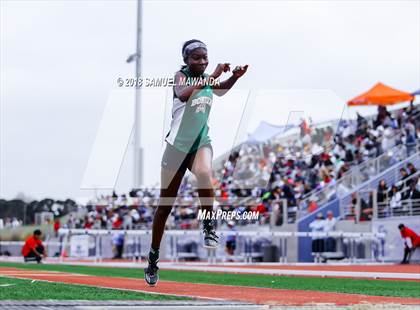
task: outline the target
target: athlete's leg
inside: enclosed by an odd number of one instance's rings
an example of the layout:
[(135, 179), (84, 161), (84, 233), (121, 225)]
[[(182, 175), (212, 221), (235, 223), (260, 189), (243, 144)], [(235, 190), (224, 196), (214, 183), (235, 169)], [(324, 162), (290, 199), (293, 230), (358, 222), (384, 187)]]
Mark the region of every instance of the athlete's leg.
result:
[(159, 260), (159, 249), (162, 238), (164, 232), (167, 219), (172, 209), (179, 188), (186, 170), (187, 165), (189, 158), (186, 154), (182, 154), (169, 146), (167, 146), (162, 160), (161, 169), (161, 186), (159, 203), (154, 215), (152, 230), (152, 242), (150, 251), (148, 257), (148, 266), (145, 270), (145, 280), (150, 286), (154, 286), (157, 284), (159, 277), (157, 264)]
[[(190, 163), (189, 168), (196, 177), (197, 181), (197, 189), (199, 196), (202, 209), (210, 213), (213, 211), (214, 195), (214, 191), (211, 180), (212, 176), (212, 162), (213, 152), (211, 146), (206, 146), (201, 148), (196, 152), (195, 156)], [(215, 248), (218, 246), (218, 237), (215, 232), (214, 225), (214, 221), (210, 219), (203, 219), (204, 237), (204, 247)]]
[(403, 259), (401, 263), (404, 264), (408, 264), (410, 259), (411, 249), (406, 245), (405, 244), (404, 251), (404, 255)]
[(182, 181), (182, 179), (185, 173), (185, 169), (180, 169), (177, 171), (173, 171), (169, 169), (163, 168), (161, 170), (161, 182), (160, 197), (159, 204), (155, 212), (153, 221), (152, 232), (152, 243), (151, 245), (153, 249), (159, 249), (161, 241), (164, 231), (167, 219), (170, 213), (171, 213), (172, 207), (177, 196), (178, 190)]
[(213, 210), (214, 196), (214, 190), (212, 184), (212, 162), (213, 152), (210, 147), (206, 146), (199, 148), (192, 163), (190, 163), (190, 169), (195, 176), (197, 180), (197, 189), (199, 196), (201, 204), (201, 208), (207, 212), (211, 212)]

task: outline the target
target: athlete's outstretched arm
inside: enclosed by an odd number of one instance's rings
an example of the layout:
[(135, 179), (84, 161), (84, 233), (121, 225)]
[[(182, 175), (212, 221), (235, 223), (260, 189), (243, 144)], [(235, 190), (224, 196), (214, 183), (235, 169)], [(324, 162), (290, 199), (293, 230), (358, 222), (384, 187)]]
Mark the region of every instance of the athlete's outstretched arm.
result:
[(246, 73), (248, 66), (249, 65), (246, 65), (242, 67), (241, 66), (237, 66), (232, 72), (232, 76), (228, 79), (224, 81), (220, 82), (220, 84), (219, 85), (215, 85), (213, 88), (214, 93), (219, 96), (222, 96), (228, 92), (233, 86), (240, 77)]
[(197, 83), (190, 86), (186, 85), (186, 77), (183, 73), (179, 72), (178, 71), (175, 75), (175, 83), (174, 90), (176, 95), (182, 102), (186, 102), (193, 93), (195, 91), (204, 88), (204, 86), (206, 85)]
[[(182, 102), (186, 102), (189, 98), (194, 92), (203, 88), (206, 86), (206, 78), (201, 82), (197, 83), (193, 83), (193, 85), (186, 85), (186, 77), (183, 73), (179, 72), (175, 74), (175, 94)], [(209, 80), (216, 79), (224, 72), (230, 71), (229, 64), (227, 63), (221, 63), (223, 64), (218, 64), (215, 70), (208, 78)]]

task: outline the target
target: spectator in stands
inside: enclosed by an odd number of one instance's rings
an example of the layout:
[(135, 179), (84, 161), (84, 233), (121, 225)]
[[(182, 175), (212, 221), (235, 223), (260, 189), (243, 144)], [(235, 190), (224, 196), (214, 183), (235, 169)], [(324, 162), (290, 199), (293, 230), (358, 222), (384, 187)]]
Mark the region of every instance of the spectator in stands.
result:
[[(282, 199), (286, 199), (292, 219), (295, 205), (302, 211), (313, 212), (325, 202), (336, 198), (339, 193), (346, 194), (352, 190), (346, 187), (347, 182), (339, 182), (337, 187), (331, 186), (355, 165), (386, 152), (380, 162), (379, 171), (391, 166), (400, 160), (399, 153), (387, 149), (397, 144), (404, 144), (408, 147), (413, 134), (417, 140), (420, 135), (420, 112), (417, 106), (410, 107), (391, 112), (387, 111), (386, 107), (379, 107), (377, 117), (365, 117), (358, 115), (357, 121), (341, 120), (335, 133), (331, 126), (325, 128), (312, 126), (310, 121), (302, 119), (300, 125), (300, 138), (287, 140), (274, 138), (259, 145), (246, 143), (237, 151), (233, 152), (215, 173), (214, 183), (217, 195), (226, 203), (232, 198), (259, 198), (267, 192), (274, 196), (275, 191)], [(133, 189), (127, 196), (114, 193), (92, 200), (91, 207), (104, 206), (103, 212), (96, 210), (101, 214), (102, 226), (110, 228), (114, 224), (115, 228), (126, 227), (149, 227), (152, 219), (153, 203), (159, 198), (158, 191), (145, 188)], [(192, 204), (176, 216), (176, 220), (171, 227), (193, 228), (191, 218), (196, 218), (197, 206)], [(193, 197), (195, 192), (193, 183), (186, 175), (180, 187), (180, 195), (186, 200)], [(386, 182), (378, 187), (378, 202), (388, 202), (387, 199), (392, 197)], [(369, 220), (371, 216), (371, 199), (368, 204), (361, 201), (361, 220)], [(269, 213), (277, 202), (273, 196), (258, 206)], [(411, 186), (402, 195), (400, 201), (418, 195), (418, 188)], [(403, 171), (401, 177), (412, 176), (416, 168), (412, 165)], [(272, 165), (272, 173), (267, 187), (267, 167)], [(124, 205), (129, 208), (132, 221), (131, 225)], [(314, 192), (325, 188), (329, 189), (315, 195)], [(266, 223), (266, 217), (262, 216), (260, 224)], [(370, 170), (366, 170), (367, 177), (370, 178)], [(354, 210), (348, 216), (353, 219)], [(250, 188), (249, 192), (239, 189)], [(237, 225), (246, 224), (238, 221)], [(85, 227), (83, 222), (78, 227)], [(228, 208), (236, 207), (229, 204)], [(316, 197), (312, 202), (310, 197)], [(90, 218), (96, 218), (93, 213)]]
[(310, 198), (308, 209), (309, 213), (311, 213), (315, 211), (318, 207), (318, 206), (315, 199), (316, 199), (315, 197), (311, 197), (311, 200)]
[(412, 123), (408, 122), (405, 126), (405, 142), (407, 149), (407, 155), (408, 157), (412, 155), (415, 153), (416, 145), (416, 134), (414, 125)]
[(124, 214), (123, 217), (123, 229), (126, 230), (131, 230), (133, 226), (133, 219), (128, 209)]
[(400, 180), (404, 182), (409, 176), (405, 168), (401, 168), (400, 171)]
[(93, 219), (91, 217), (87, 216), (85, 216), (85, 219), (83, 228), (86, 229), (91, 229), (93, 225)]
[(410, 176), (414, 175), (417, 171), (416, 167), (411, 163), (408, 163), (407, 166), (408, 171), (409, 175)]
[(408, 175), (409, 180), (407, 180), (405, 185), (408, 187), (410, 187), (411, 183), (414, 181), (413, 176), (417, 173), (417, 169), (415, 167), (412, 163), (408, 163), (407, 165)]
[(14, 228), (18, 227), (22, 225), (22, 221), (17, 219), (16, 217), (13, 217), (12, 222), (12, 228)]
[(75, 217), (73, 213), (71, 213), (67, 222), (67, 228), (70, 229), (74, 229), (76, 225), (76, 221)]
[(302, 118), (301, 120), (300, 127), (300, 135), (302, 139), (306, 134), (310, 134), (311, 133), (311, 129), (310, 129), (309, 125), (306, 120)]
[(389, 190), (385, 180), (383, 179), (379, 182), (377, 192), (377, 202), (380, 203), (385, 202), (385, 201), (388, 197), (388, 192)]
[(60, 228), (60, 219), (58, 218), (56, 218), (54, 222), (54, 233), (55, 237), (58, 237), (58, 232)]
[(415, 233), (414, 231), (407, 227), (406, 228), (404, 224), (400, 224), (398, 227), (400, 231), (401, 237), (403, 238), (404, 242), (404, 256), (402, 262), (401, 260), (401, 264), (409, 264), (410, 259), (415, 250), (420, 247), (420, 236)]
[[(355, 223), (356, 223), (360, 221), (368, 221), (372, 219), (373, 208), (372, 207), (372, 196), (369, 197), (369, 203), (367, 203), (363, 197), (357, 195), (359, 194), (355, 192), (351, 194), (351, 202), (349, 208), (346, 213), (345, 215), (345, 219), (354, 219)], [(359, 215), (357, 216), (356, 212), (358, 205), (359, 204), (360, 204), (359, 209)]]
[[(316, 262), (320, 262), (320, 256), (323, 251), (324, 253), (324, 240), (322, 237), (318, 236), (313, 236), (312, 239), (312, 252), (314, 256), (314, 261)], [(321, 212), (318, 212), (315, 220), (309, 224), (309, 227), (313, 233), (319, 233), (323, 232), (324, 228), (324, 220), (323, 216)]]
[(401, 194), (398, 190), (398, 187), (394, 185), (393, 185), (391, 189), (391, 192), (392, 196), (390, 202), (390, 207), (392, 211), (398, 210), (402, 205), (402, 201), (401, 203), (402, 198)]
[(27, 239), (22, 249), (22, 253), (25, 262), (34, 261), (38, 262), (36, 263), (41, 263), (42, 258), (46, 258), (45, 249), (41, 239), (42, 234), (41, 230), (37, 229), (33, 232), (33, 235), (28, 238)]
[[(327, 233), (331, 232), (335, 230), (336, 221), (337, 221), (334, 217), (333, 213), (330, 209), (327, 213), (327, 218), (324, 220), (323, 225), (323, 231)], [(331, 237), (327, 237), (325, 240), (325, 251), (328, 252), (335, 252), (336, 250), (336, 245), (335, 238)]]
[(113, 228), (112, 225), (113, 227), (112, 217), (110, 216), (109, 215), (106, 221), (106, 228), (107, 230), (111, 230)]
[(350, 220), (354, 220), (356, 223), (358, 220), (356, 217), (356, 210), (358, 202), (358, 196), (356, 192), (355, 192), (351, 194), (351, 199), (349, 207), (345, 210), (344, 218)]
[(360, 203), (361, 203), (360, 210), (360, 221), (368, 221), (372, 220), (373, 214), (373, 192), (370, 192), (369, 195), (368, 203), (367, 204), (363, 198), (361, 198)]
[(112, 229), (120, 229), (122, 225), (123, 221), (122, 217), (118, 214), (116, 212), (113, 216), (112, 221), (111, 219), (112, 223)]
[(95, 217), (93, 223), (92, 229), (101, 229), (102, 227), (102, 220), (100, 215), (98, 212)]
[[(419, 200), (420, 198), (420, 178), (418, 177), (416, 177), (411, 184), (409, 195), (409, 198), (413, 200)], [(413, 202), (414, 204), (418, 204), (418, 202)]]

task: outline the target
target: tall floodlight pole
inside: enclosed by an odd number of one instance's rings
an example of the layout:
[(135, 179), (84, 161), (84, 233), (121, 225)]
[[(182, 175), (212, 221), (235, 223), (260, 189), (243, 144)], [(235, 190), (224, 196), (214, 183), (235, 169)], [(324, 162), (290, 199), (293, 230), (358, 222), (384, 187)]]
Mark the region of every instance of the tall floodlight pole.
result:
[[(135, 91), (135, 105), (134, 128), (134, 181), (133, 188), (140, 188), (143, 184), (143, 150), (141, 146), (141, 87), (137, 84)], [(137, 30), (136, 59), (136, 78), (141, 78), (141, 63), (142, 53), (141, 49), (142, 45), (142, 1), (138, 0), (137, 5)]]

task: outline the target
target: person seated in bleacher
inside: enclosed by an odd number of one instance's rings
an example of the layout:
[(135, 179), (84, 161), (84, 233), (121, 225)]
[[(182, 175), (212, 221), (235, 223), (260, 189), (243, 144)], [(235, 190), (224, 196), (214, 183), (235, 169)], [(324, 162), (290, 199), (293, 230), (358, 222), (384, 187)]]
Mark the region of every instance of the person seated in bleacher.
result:
[(412, 183), (409, 191), (409, 198), (413, 200), (419, 200), (420, 198), (420, 178), (418, 177), (416, 177)]
[(404, 256), (402, 262), (401, 260), (401, 264), (409, 264), (410, 260), (411, 257), (415, 250), (420, 247), (420, 236), (415, 233), (414, 231), (407, 227), (406, 228), (404, 224), (400, 224), (398, 227), (400, 231), (401, 235), (401, 236), (404, 240)]
[(391, 194), (392, 196), (390, 202), (390, 206), (393, 211), (398, 211), (402, 206), (402, 201), (401, 203), (402, 198), (401, 194), (398, 189), (398, 187), (394, 185), (391, 189)]
[(383, 179), (379, 182), (377, 192), (377, 201), (378, 203), (382, 203), (386, 201), (387, 198), (388, 200), (389, 190), (386, 182), (387, 181)]
[(400, 181), (400, 186), (399, 190), (401, 190), (404, 186), (407, 181), (405, 181), (409, 178), (409, 174), (408, 174), (406, 169), (405, 168), (401, 168), (400, 171), (400, 175), (401, 175), (400, 179), (401, 183)]
[(416, 174), (417, 173), (417, 169), (416, 168), (412, 163), (408, 163), (407, 166), (408, 173), (410, 177)]
[(41, 263), (42, 258), (45, 258), (46, 256), (45, 252), (45, 248), (42, 242), (41, 237), (42, 233), (41, 230), (37, 229), (33, 232), (33, 235), (28, 238), (25, 243), (22, 249), (22, 253), (25, 262), (34, 261), (38, 262), (36, 263)]

